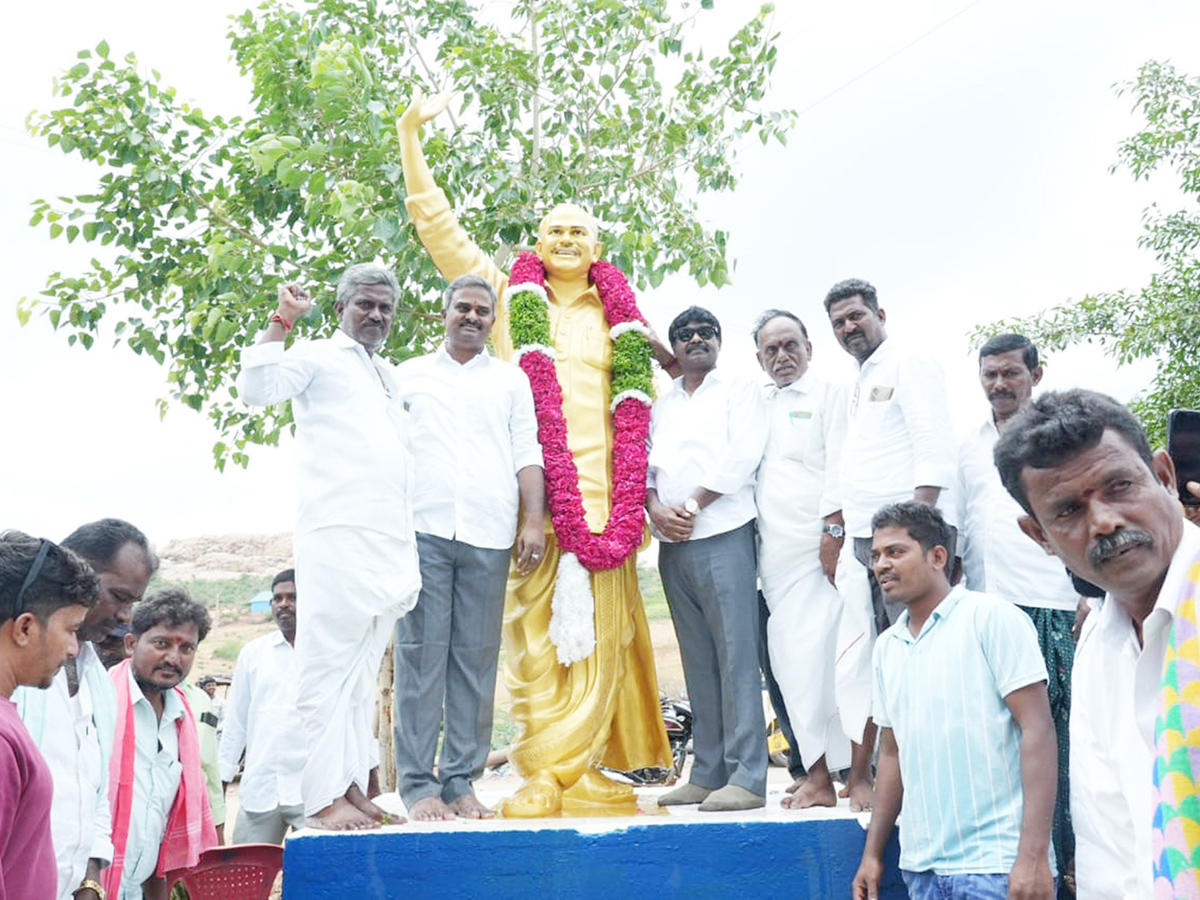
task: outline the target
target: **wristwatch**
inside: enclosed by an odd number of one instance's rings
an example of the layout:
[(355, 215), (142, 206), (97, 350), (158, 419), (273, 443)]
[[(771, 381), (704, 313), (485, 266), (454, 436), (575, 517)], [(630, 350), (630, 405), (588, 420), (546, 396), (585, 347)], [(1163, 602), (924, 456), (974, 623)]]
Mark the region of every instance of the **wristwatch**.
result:
[(95, 892), (99, 900), (106, 900), (106, 893), (100, 883), (93, 879), (87, 878), (72, 892), (72, 896), (76, 896), (81, 892), (89, 889)]
[(684, 509), (690, 514), (694, 516), (701, 510), (698, 501), (693, 497), (689, 497), (684, 504)]
[(841, 525), (834, 523), (829, 524), (825, 524), (822, 530), (824, 534), (827, 534), (837, 540), (843, 539), (845, 536), (845, 528)]

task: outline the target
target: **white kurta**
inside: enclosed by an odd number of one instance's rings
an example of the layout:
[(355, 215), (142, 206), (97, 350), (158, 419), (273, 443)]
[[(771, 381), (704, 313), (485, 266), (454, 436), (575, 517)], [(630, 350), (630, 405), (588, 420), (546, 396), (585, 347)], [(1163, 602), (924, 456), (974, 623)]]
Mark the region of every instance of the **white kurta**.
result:
[(985, 422), (965, 435), (959, 446), (956, 491), (960, 528), (957, 552), (962, 558), (965, 583), (968, 589), (997, 595), (1021, 606), (1074, 611), (1078, 602), (1078, 596), (1062, 562), (1047, 553), (1022, 531), (1018, 522), (1025, 512), (1002, 485), (993, 455), (999, 433), (990, 415)]
[(766, 397), (770, 419), (770, 433), (759, 470), (756, 489), (759, 541), (759, 576), (769, 612), (767, 635), (772, 670), (781, 690), (802, 761), (807, 768), (823, 755), (831, 771), (848, 766), (850, 748), (837, 711), (834, 688), (836, 640), (843, 600), (822, 571), (819, 554), (824, 517), (841, 509), (837, 461), (845, 431), (846, 388), (830, 385), (810, 371), (788, 386), (767, 388)]
[(1070, 797), (1076, 840), (1076, 873), (1079, 896), (1099, 900), (1136, 900), (1153, 896), (1153, 722), (1158, 711), (1164, 657), (1175, 608), (1190, 565), (1200, 552), (1200, 529), (1184, 521), (1182, 538), (1174, 553), (1155, 606), (1143, 623), (1144, 646), (1139, 646), (1130, 616), (1110, 595), (1088, 616), (1077, 646), (1072, 674), (1072, 702), (1070, 718)]
[(364, 792), (374, 755), (373, 716), (375, 687), (379, 666), (396, 620), (414, 605), (421, 585), (410, 505), (411, 461), (403, 441), (404, 411), (395, 380), (395, 368), (339, 330), (330, 339), (299, 343), (285, 353), (282, 342), (263, 343), (243, 350), (238, 387), (245, 402), (261, 406), (291, 399), (296, 422), (299, 507), (294, 543), (298, 593), (296, 653), (299, 710), (304, 726), (307, 754), (301, 783), (306, 814), (318, 813), (356, 783)]
[(841, 458), (841, 487), (847, 538), (839, 561), (837, 585), (844, 602), (838, 640), (837, 691), (843, 725), (853, 740), (860, 741), (871, 707), (871, 654), (876, 636), (867, 570), (854, 558), (852, 537), (871, 537), (870, 519), (882, 505), (911, 500), (917, 486), (941, 487), (937, 505), (951, 525), (955, 523), (956, 511), (951, 489), (955, 479), (955, 443), (942, 368), (932, 353), (912, 351), (888, 338), (861, 365), (850, 395), (846, 437)]

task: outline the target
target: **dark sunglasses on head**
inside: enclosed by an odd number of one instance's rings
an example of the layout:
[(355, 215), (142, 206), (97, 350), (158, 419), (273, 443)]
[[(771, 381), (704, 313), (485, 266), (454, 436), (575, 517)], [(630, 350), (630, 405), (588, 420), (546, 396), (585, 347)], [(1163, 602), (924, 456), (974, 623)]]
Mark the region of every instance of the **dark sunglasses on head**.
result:
[(39, 577), (50, 550), (57, 545), (46, 539), (41, 539), (41, 544), (33, 562), (24, 579), (16, 597), (13, 615), (13, 619), (25, 612), (25, 595)]
[(676, 334), (676, 340), (683, 342), (689, 342), (693, 337), (697, 335), (703, 340), (711, 340), (717, 336), (717, 330), (711, 326), (701, 326), (696, 328), (686, 327), (680, 329)]

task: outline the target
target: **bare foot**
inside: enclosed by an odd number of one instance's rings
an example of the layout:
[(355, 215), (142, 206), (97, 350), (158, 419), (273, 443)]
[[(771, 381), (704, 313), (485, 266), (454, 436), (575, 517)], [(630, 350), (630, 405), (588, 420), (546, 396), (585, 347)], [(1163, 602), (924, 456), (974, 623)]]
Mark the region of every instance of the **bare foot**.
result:
[(837, 803), (837, 793), (829, 780), (822, 783), (810, 779), (806, 781), (793, 793), (782, 800), (781, 807), (789, 809), (802, 809), (819, 806), (824, 807), (835, 807)]
[(331, 804), (306, 820), (306, 827), (328, 830), (364, 830), (378, 827), (379, 823), (361, 810), (344, 797), (339, 797)]
[(863, 812), (871, 809), (873, 801), (873, 785), (868, 781), (856, 779), (852, 777), (848, 785), (849, 796), (850, 800), (849, 807), (851, 812)]
[(807, 776), (803, 775), (798, 777), (785, 789), (787, 794), (794, 794), (799, 788), (805, 784), (807, 780)]
[(455, 811), (449, 806), (437, 795), (431, 795), (415, 801), (412, 806), (408, 808), (408, 815), (414, 821), (449, 821), (455, 819)]
[(387, 815), (384, 810), (365, 796), (356, 784), (352, 783), (346, 792), (345, 797), (350, 803), (377, 823), (381, 823)]
[(463, 818), (478, 819), (490, 818), (494, 816), (494, 812), (479, 801), (474, 794), (469, 793), (460, 796), (449, 804), (449, 808)]

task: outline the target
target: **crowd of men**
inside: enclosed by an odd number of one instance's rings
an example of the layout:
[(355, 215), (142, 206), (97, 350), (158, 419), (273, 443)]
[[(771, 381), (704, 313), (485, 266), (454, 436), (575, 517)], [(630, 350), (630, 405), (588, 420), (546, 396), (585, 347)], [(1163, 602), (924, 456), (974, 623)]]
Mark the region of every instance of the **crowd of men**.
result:
[[(872, 812), (854, 896), (876, 896), (885, 846), (903, 809), (900, 864), (911, 897), (1051, 897), (1072, 863), (1081, 897), (1196, 896), (1194, 801), (1180, 785), (1192, 736), (1180, 711), (1196, 669), (1194, 593), (1200, 580), (1200, 531), (1184, 518), (1170, 457), (1151, 451), (1142, 428), (1120, 403), (1083, 389), (1032, 397), (1042, 373), (1036, 348), (1019, 334), (994, 337), (979, 350), (979, 376), (992, 413), (956, 443), (941, 368), (932, 352), (888, 339), (886, 314), (869, 282), (839, 282), (823, 301), (834, 338), (859, 366), (853, 385), (828, 384), (809, 368), (814, 349), (807, 326), (789, 310), (766, 310), (751, 334), (768, 386), (720, 368), (722, 327), (711, 311), (691, 306), (676, 317), (654, 352), (675, 380), (652, 407), (646, 509), (694, 710), (694, 759), (689, 778), (657, 802), (715, 812), (764, 806), (768, 763), (760, 684), (764, 670), (779, 690), (798, 774), (784, 807), (836, 806), (842, 771), (851, 810)], [(194, 864), (201, 851), (223, 839), (223, 792), (244, 764), (233, 842), (280, 842), (289, 828), (365, 829), (396, 821), (371, 800), (378, 747), (372, 731), (376, 678), (385, 646), (395, 638), (397, 788), (412, 819), (492, 816), (473, 791), (488, 752), (506, 589), (525, 582), (551, 552), (535, 406), (527, 376), (487, 350), (501, 302), (489, 278), (462, 274), (443, 293), (444, 344), (435, 352), (394, 367), (378, 354), (390, 331), (400, 288), (385, 267), (353, 265), (337, 285), (335, 334), (285, 348), (285, 337), (313, 300), (296, 284), (279, 288), (277, 313), (244, 359), (238, 390), (248, 403), (294, 402), (300, 496), (294, 568), (274, 577), (271, 606), (278, 629), (241, 650), (217, 748), (215, 712), (206, 694), (180, 688), (211, 625), (205, 608), (174, 589), (142, 598), (158, 563), (143, 533), (119, 519), (89, 523), (57, 544), (9, 531), (0, 540), (0, 897), (165, 897), (165, 873)], [(559, 768), (531, 776), (512, 815), (617, 792), (571, 751)], [(596, 243), (595, 224), (568, 206), (542, 222), (546, 245), (578, 247)], [(123, 647), (107, 669), (96, 646), (117, 636)], [(1083, 602), (1076, 585), (1097, 584), (1107, 596)]]

